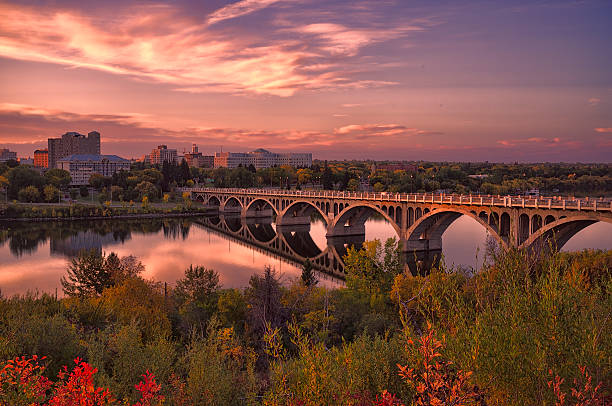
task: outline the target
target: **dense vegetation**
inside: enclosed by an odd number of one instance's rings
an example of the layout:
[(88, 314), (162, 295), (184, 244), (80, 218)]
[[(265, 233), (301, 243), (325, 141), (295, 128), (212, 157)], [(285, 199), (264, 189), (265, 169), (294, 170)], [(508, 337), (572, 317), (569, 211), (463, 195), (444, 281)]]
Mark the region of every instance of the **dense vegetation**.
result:
[(474, 275), (441, 266), (426, 276), (406, 275), (395, 241), (366, 243), (363, 250), (348, 250), (346, 288), (330, 289), (319, 285), (308, 262), (300, 279), (283, 283), (272, 268), (253, 276), (245, 289), (229, 289), (221, 287), (216, 271), (192, 265), (173, 288), (141, 278), (143, 267), (136, 258), (86, 251), (72, 261), (63, 280), (65, 298), (30, 294), (0, 299), (0, 360), (14, 360), (0, 364), (0, 404), (62, 404), (55, 399), (107, 393), (106, 398), (90, 404), (108, 404), (109, 398), (139, 404), (197, 405), (265, 404), (272, 405), (517, 404), (562, 404), (603, 405), (612, 388), (612, 324), (609, 319), (612, 306), (612, 251), (591, 251), (529, 255), (523, 251), (491, 252), (488, 262)]
[[(110, 177), (93, 174), (88, 185), (96, 191), (96, 201), (102, 203), (109, 201), (142, 202), (145, 197), (148, 202), (180, 202), (184, 197), (176, 191), (176, 187), (191, 186), (195, 184), (220, 187), (248, 187), (319, 188), (357, 191), (362, 190), (401, 192), (441, 192), (499, 194), (521, 194), (533, 189), (539, 189), (542, 194), (609, 196), (612, 190), (612, 172), (609, 164), (523, 164), (415, 162), (405, 166), (405, 170), (386, 170), (385, 163), (370, 161), (316, 161), (311, 168), (275, 167), (256, 170), (253, 166), (248, 167), (207, 169), (189, 167), (185, 161), (178, 165), (166, 163), (154, 167), (147, 164), (135, 163), (129, 171), (122, 171)], [(0, 191), (4, 191), (7, 200), (18, 200), (22, 202), (57, 202), (61, 193), (69, 193), (73, 199), (87, 200), (89, 187), (69, 187), (70, 177), (67, 172), (57, 169), (48, 170), (44, 175), (26, 166), (0, 164)]]
[(459, 193), (506, 194), (521, 194), (533, 189), (538, 189), (545, 194), (567, 195), (568, 194), (597, 196), (604, 195), (609, 196), (612, 190), (612, 171), (609, 164), (522, 164), (414, 162), (408, 170), (386, 170), (382, 162), (366, 161), (344, 161), (322, 162), (318, 161), (310, 168), (302, 168), (298, 169), (287, 167), (259, 169), (237, 168), (233, 170), (222, 168), (211, 170), (191, 169), (201, 181), (208, 178), (210, 184), (220, 187), (265, 187), (274, 186), (299, 188), (316, 186), (326, 189), (351, 190), (367, 190), (409, 193), (416, 192), (434, 192), (439, 191)]

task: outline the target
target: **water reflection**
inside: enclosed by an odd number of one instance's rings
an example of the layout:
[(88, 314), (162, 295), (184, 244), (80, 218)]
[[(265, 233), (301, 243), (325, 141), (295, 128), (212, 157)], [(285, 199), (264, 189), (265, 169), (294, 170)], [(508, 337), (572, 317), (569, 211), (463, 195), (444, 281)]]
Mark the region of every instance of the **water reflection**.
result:
[[(120, 221), (113, 220), (81, 222), (31, 223), (4, 225), (0, 232), (0, 288), (5, 295), (34, 290), (53, 292), (57, 289), (61, 290), (59, 281), (70, 259), (83, 249), (89, 249), (139, 257), (146, 267), (145, 277), (173, 284), (190, 264), (198, 264), (217, 270), (224, 287), (245, 287), (252, 274), (261, 272), (266, 265), (272, 266), (284, 274), (286, 280), (299, 277), (301, 265), (306, 258), (310, 259), (323, 284), (334, 286), (342, 283), (339, 278), (343, 275), (343, 257), (351, 245), (358, 247), (366, 240), (396, 237), (393, 227), (381, 217), (371, 217), (365, 224), (365, 235), (326, 239), (326, 221), (314, 215), (309, 226), (277, 226), (273, 219), (241, 220), (238, 216)], [(475, 221), (463, 216), (453, 223), (443, 236), (443, 251), (406, 255), (407, 266), (412, 270), (426, 271), (443, 257), (446, 264), (476, 269), (483, 263), (487, 236), (483, 228)], [(612, 224), (597, 223), (580, 232), (567, 243), (563, 250), (576, 250), (586, 248), (612, 249)]]

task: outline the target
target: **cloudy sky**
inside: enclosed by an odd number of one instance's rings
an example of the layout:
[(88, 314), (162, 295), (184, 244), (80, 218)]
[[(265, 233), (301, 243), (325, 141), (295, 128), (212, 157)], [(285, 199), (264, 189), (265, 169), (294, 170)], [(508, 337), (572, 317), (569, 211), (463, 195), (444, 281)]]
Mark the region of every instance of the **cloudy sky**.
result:
[(260, 147), (276, 151), (307, 151), (322, 159), (366, 159), (612, 162), (612, 3), (608, 0), (526, 0), (522, 1), (394, 0), (347, 1), (327, 0), (193, 0), (164, 2), (117, 0), (90, 2), (72, 0), (0, 2), (0, 147), (7, 147), (26, 157), (46, 144), (46, 139), (70, 131), (101, 131), (103, 152), (138, 158), (160, 142), (181, 150), (196, 142), (204, 152), (249, 150)]

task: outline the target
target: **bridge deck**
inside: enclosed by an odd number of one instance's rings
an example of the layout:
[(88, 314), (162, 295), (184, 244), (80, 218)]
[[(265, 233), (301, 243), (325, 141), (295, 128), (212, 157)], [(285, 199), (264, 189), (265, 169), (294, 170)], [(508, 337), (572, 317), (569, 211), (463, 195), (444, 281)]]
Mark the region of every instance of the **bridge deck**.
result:
[(327, 190), (321, 191), (289, 191), (274, 189), (209, 188), (184, 188), (185, 191), (196, 192), (227, 194), (233, 194), (268, 197), (314, 198), (333, 199), (355, 200), (379, 202), (399, 202), (433, 204), (465, 205), (525, 208), (612, 212), (612, 199), (606, 198), (587, 198), (545, 197), (528, 198), (520, 196), (462, 195), (452, 194), (391, 193), (383, 192), (379, 193), (365, 192), (331, 191)]

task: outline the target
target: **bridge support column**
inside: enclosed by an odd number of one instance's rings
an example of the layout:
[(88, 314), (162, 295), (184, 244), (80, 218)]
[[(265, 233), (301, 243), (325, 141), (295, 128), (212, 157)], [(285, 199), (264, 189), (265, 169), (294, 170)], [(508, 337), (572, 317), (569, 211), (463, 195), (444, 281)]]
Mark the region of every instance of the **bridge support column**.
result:
[(299, 216), (295, 217), (285, 216), (278, 216), (277, 219), (277, 225), (287, 226), (288, 225), (306, 225), (310, 226), (310, 217), (308, 216)]
[(442, 239), (416, 239), (412, 240), (408, 239), (401, 241), (402, 247), (402, 251), (407, 252), (412, 252), (416, 251), (420, 252), (423, 251), (442, 250)]
[(271, 209), (266, 209), (262, 210), (251, 210), (249, 211), (243, 210), (241, 214), (243, 218), (269, 218), (273, 217), (274, 213), (275, 212)]
[(241, 207), (237, 206), (226, 206), (224, 207), (223, 208), (219, 210), (224, 213), (235, 214), (241, 214), (242, 211)]
[(335, 228), (329, 227), (326, 236), (328, 238), (332, 237), (336, 237), (362, 235), (365, 237), (365, 224), (352, 224), (354, 225), (342, 226), (336, 226)]

